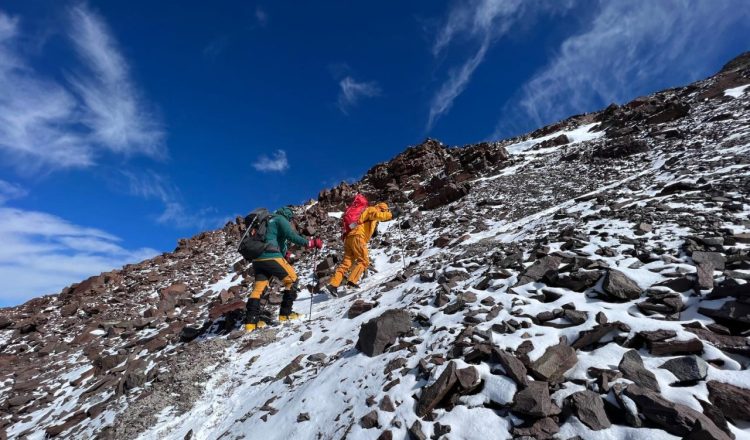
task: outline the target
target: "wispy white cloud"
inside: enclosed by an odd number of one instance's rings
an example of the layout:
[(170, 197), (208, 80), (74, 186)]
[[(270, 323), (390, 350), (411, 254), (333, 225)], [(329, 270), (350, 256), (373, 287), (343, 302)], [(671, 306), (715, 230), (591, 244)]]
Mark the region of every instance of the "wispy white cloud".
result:
[(226, 35), (222, 35), (210, 41), (203, 49), (203, 54), (206, 58), (211, 59), (215, 59), (223, 53), (227, 47), (229, 43), (229, 37)]
[(140, 95), (132, 80), (127, 63), (121, 53), (112, 34), (101, 17), (82, 5), (69, 10), (69, 35), (81, 62), (75, 73), (66, 76), (67, 82), (56, 80), (53, 75), (42, 74), (33, 68), (24, 56), (20, 19), (0, 11), (0, 89), (3, 95), (0, 99), (0, 153), (4, 154), (8, 163), (25, 172), (42, 169), (54, 169), (92, 166), (104, 150), (125, 155), (140, 154), (155, 158), (165, 157), (164, 132), (159, 118)]
[(748, 35), (750, 19), (750, 4), (744, 1), (634, 0), (630, 1), (601, 1), (590, 23), (580, 32), (564, 40), (553, 59), (523, 86), (519, 95), (505, 107), (493, 137), (521, 132), (574, 114), (595, 110), (612, 102), (622, 102), (641, 94), (653, 91), (653, 83), (661, 83), (661, 87), (692, 81), (710, 73), (707, 68), (716, 57), (721, 47), (739, 35)]
[(181, 229), (198, 229), (213, 228), (223, 225), (232, 216), (220, 215), (216, 209), (212, 207), (200, 209), (196, 211), (188, 209), (185, 205), (180, 190), (168, 178), (153, 171), (148, 170), (138, 173), (127, 171), (122, 172), (128, 183), (127, 192), (132, 195), (146, 199), (159, 200), (163, 205), (163, 211), (155, 219), (157, 223), (168, 225)]
[(48, 213), (5, 207), (0, 202), (0, 240), (3, 244), (0, 250), (0, 305), (17, 304), (38, 295), (56, 293), (67, 285), (93, 275), (146, 259), (158, 254), (156, 250), (148, 248), (127, 249), (122, 246), (118, 237), (99, 229), (80, 226)]
[(289, 169), (289, 164), (285, 150), (277, 150), (271, 157), (264, 155), (259, 156), (257, 160), (251, 165), (257, 170), (261, 172), (283, 172)]
[(27, 196), (27, 190), (16, 184), (9, 182), (0, 179), (0, 205), (2, 205), (9, 200), (21, 198)]
[(476, 69), (480, 66), (493, 43), (507, 34), (518, 23), (528, 24), (536, 15), (543, 13), (557, 13), (568, 10), (573, 4), (573, 0), (548, 1), (497, 0), (456, 1), (438, 32), (432, 47), (432, 52), (435, 57), (441, 56), (453, 42), (459, 41), (474, 46), (470, 56), (457, 66), (453, 66), (449, 71), (447, 78), (438, 89), (431, 100), (427, 126), (427, 131), (431, 130), (437, 120), (451, 109), (454, 101), (467, 87)]
[(463, 64), (459, 68), (451, 70), (447, 80), (441, 86), (432, 98), (430, 105), (430, 109), (427, 126), (427, 131), (431, 130), (437, 119), (451, 108), (455, 99), (464, 91), (476, 69), (482, 62), (490, 45), (489, 38), (482, 42), (476, 53)]
[(363, 98), (375, 97), (380, 95), (382, 91), (377, 82), (371, 81), (358, 82), (350, 76), (346, 76), (339, 81), (340, 89), (337, 102), (339, 108), (343, 113), (348, 114), (348, 111), (353, 107)]
[(163, 157), (166, 153), (163, 142), (164, 132), (159, 119), (141, 97), (130, 76), (128, 63), (124, 59), (110, 30), (102, 18), (92, 11), (82, 6), (78, 6), (69, 10), (72, 22), (70, 36), (79, 55), (89, 72), (71, 77), (71, 81), (84, 103), (83, 121), (92, 131), (91, 135), (95, 142), (117, 153), (130, 154), (142, 154), (152, 157)]
[(262, 6), (257, 6), (254, 13), (256, 21), (261, 27), (265, 27), (268, 23), (270, 18), (266, 10), (261, 7)]
[(5, 154), (6, 163), (11, 163), (24, 170), (38, 168), (40, 164), (61, 167), (87, 166), (93, 162), (92, 150), (75, 129), (78, 104), (72, 94), (58, 83), (38, 75), (25, 61), (18, 52), (20, 48), (20, 20), (0, 12), (0, 89), (2, 93), (0, 100), (0, 151)]

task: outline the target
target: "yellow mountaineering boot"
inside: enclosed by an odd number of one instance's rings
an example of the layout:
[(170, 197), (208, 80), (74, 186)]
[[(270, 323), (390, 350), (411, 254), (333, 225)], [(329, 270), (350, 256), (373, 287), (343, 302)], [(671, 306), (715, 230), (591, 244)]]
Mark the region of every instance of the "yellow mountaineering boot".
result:
[(245, 329), (248, 333), (258, 329), (262, 328), (266, 326), (266, 322), (259, 319), (260, 309), (260, 300), (256, 298), (249, 298), (246, 306)]
[(288, 290), (283, 292), (282, 299), (280, 306), (279, 313), (279, 321), (283, 322), (295, 320), (299, 319), (303, 317), (303, 315), (292, 310), (293, 306), (293, 303), (297, 296), (296, 291), (292, 290)]
[(293, 312), (289, 313), (291, 314), (285, 315), (279, 315), (279, 321), (289, 321), (301, 319), (305, 316), (304, 315), (299, 313)]
[(266, 325), (265, 321), (259, 320), (255, 323), (249, 323), (245, 324), (245, 329), (247, 332), (251, 332), (257, 329), (260, 329), (265, 327)]

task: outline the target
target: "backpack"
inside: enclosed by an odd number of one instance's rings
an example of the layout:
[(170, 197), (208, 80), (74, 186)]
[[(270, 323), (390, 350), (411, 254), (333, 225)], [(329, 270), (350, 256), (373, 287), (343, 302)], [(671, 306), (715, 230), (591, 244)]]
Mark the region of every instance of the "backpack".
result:
[(345, 237), (359, 224), (359, 220), (362, 213), (368, 206), (368, 200), (361, 194), (357, 194), (354, 199), (351, 205), (347, 207), (346, 211), (342, 217), (342, 236)]
[(245, 222), (247, 229), (239, 242), (238, 251), (246, 260), (251, 261), (257, 258), (269, 248), (269, 244), (265, 242), (268, 222), (272, 216), (270, 212), (264, 208), (258, 208), (245, 217)]

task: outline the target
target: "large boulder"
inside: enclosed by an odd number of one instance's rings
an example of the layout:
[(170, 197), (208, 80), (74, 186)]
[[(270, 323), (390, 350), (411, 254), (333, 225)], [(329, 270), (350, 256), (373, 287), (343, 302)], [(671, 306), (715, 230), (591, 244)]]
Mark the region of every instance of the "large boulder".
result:
[(639, 386), (631, 384), (624, 390), (623, 394), (635, 403), (642, 417), (643, 417), (670, 433), (684, 438), (697, 430), (702, 432), (701, 438), (707, 438), (719, 440), (728, 440), (732, 438), (724, 432), (709, 418), (703, 414), (687, 406), (669, 401), (656, 392)]
[(750, 357), (750, 341), (747, 337), (739, 336), (734, 336), (715, 333), (710, 330), (702, 328), (686, 328), (686, 331), (696, 334), (699, 337), (719, 349), (729, 353), (739, 354)]
[(551, 401), (547, 382), (539, 381), (531, 381), (526, 388), (516, 393), (511, 409), (512, 411), (522, 415), (538, 418), (546, 417), (559, 414), (561, 411), (559, 407)]
[(627, 301), (637, 299), (641, 296), (642, 291), (636, 283), (620, 271), (613, 269), (609, 269), (605, 277), (603, 287), (605, 292), (614, 299), (621, 301)]
[(409, 332), (411, 328), (411, 318), (409, 314), (406, 310), (398, 309), (391, 309), (363, 324), (360, 329), (359, 336), (356, 346), (358, 350), (370, 357), (382, 354), (387, 347), (395, 342), (397, 338)]
[(514, 380), (519, 387), (526, 387), (528, 383), (527, 370), (522, 361), (510, 353), (500, 349), (496, 348), (493, 351), (494, 356), (505, 371), (506, 376)]
[(601, 275), (599, 271), (595, 270), (578, 270), (566, 275), (560, 275), (558, 274), (548, 281), (547, 285), (554, 287), (560, 287), (569, 289), (575, 291), (582, 292), (596, 285)]
[(734, 420), (750, 421), (750, 389), (742, 388), (726, 383), (715, 381), (708, 381), (707, 386), (711, 403), (720, 409), (724, 415)]
[(447, 396), (458, 393), (461, 394), (467, 394), (481, 385), (481, 380), (479, 373), (475, 367), (471, 366), (462, 369), (458, 369), (455, 362), (451, 361), (446, 367), (436, 381), (423, 389), (419, 399), (417, 403), (416, 412), (419, 417), (423, 417), (429, 414), (440, 402), (445, 400)]
[(532, 375), (539, 380), (555, 383), (560, 382), (565, 372), (575, 366), (577, 362), (576, 350), (564, 343), (559, 344), (549, 347), (541, 357), (531, 364), (529, 368)]
[(690, 356), (685, 356), (672, 359), (664, 363), (659, 367), (670, 371), (678, 380), (678, 382), (692, 382), (702, 380), (706, 378), (708, 370), (708, 364), (700, 357), (694, 355)]
[(695, 263), (710, 263), (715, 269), (720, 270), (724, 270), (726, 261), (726, 258), (722, 254), (718, 252), (714, 252), (694, 251), (692, 254), (692, 258)]
[(623, 374), (625, 378), (630, 380), (643, 387), (652, 390), (656, 392), (660, 392), (660, 387), (655, 375), (644, 366), (642, 359), (636, 350), (630, 350), (624, 354), (619, 364), (618, 368)]
[(598, 394), (590, 390), (584, 390), (575, 393), (566, 398), (566, 406), (580, 421), (593, 430), (600, 430), (610, 428), (611, 424), (605, 412), (603, 401)]
[(704, 315), (712, 318), (718, 323), (726, 326), (733, 330), (734, 334), (740, 333), (750, 329), (750, 304), (739, 301), (727, 301), (718, 309), (714, 309), (703, 307), (698, 308), (698, 312)]

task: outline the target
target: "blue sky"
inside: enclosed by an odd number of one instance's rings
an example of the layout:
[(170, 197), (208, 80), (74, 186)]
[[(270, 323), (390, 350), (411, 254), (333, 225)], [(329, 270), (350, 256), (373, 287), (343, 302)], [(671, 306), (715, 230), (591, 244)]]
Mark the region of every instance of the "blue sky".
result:
[(750, 3), (743, 0), (524, 1), (520, 0), (351, 2), (221, 1), (210, 4), (196, 1), (110, 1), (104, 2), (9, 0), (0, 5), (0, 241), (0, 305), (16, 304), (33, 296), (55, 292), (90, 275), (173, 249), (178, 238), (220, 226), (228, 219), (259, 206), (275, 207), (316, 197), (321, 189), (361, 176), (369, 167), (430, 136), (454, 146), (519, 134), (573, 114), (590, 111), (660, 89), (687, 83), (717, 71), (726, 60), (749, 48)]

